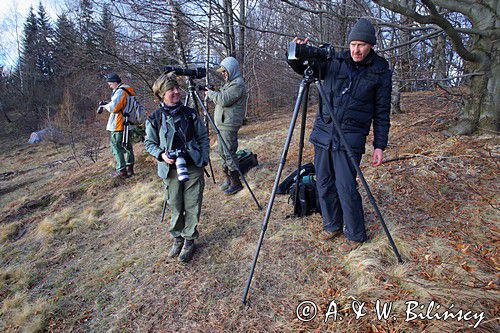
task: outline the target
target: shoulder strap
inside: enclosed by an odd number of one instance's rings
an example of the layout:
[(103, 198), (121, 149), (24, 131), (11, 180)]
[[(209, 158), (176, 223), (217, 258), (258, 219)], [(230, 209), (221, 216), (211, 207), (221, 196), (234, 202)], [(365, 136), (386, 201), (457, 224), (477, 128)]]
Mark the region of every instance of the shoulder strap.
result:
[(126, 92), (127, 95), (130, 96), (131, 96), (130, 92), (125, 88), (123, 87), (119, 87), (119, 89), (121, 89)]

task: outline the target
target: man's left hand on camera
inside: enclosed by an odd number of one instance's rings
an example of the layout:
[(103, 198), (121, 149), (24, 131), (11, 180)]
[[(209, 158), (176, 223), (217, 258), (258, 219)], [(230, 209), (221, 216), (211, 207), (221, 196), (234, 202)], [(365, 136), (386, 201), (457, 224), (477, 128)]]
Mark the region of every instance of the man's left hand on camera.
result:
[(374, 150), (372, 161), (372, 166), (376, 167), (381, 165), (383, 160), (383, 153), (382, 149), (378, 148)]
[(298, 44), (308, 44), (309, 40), (310, 39), (306, 37), (305, 39), (301, 39), (301, 38), (296, 37), (291, 41)]

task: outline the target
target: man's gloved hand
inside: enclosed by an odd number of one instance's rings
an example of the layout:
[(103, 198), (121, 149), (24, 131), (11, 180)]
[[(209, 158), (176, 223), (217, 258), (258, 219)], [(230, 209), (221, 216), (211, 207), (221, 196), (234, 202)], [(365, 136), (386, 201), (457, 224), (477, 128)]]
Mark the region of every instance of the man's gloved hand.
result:
[(99, 104), (99, 106), (102, 106), (108, 104), (108, 102), (106, 101), (100, 101)]

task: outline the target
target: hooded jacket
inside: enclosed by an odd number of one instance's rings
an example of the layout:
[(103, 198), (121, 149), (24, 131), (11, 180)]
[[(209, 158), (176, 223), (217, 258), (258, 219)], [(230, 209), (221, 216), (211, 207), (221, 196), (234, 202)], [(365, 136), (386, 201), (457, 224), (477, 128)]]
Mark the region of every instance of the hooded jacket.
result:
[(107, 125), (106, 130), (111, 131), (123, 131), (124, 127), (123, 122), (124, 122), (123, 111), (125, 109), (127, 101), (127, 94), (124, 90), (125, 88), (131, 96), (136, 96), (134, 89), (127, 85), (121, 84), (112, 91), (111, 101), (107, 104), (103, 106), (110, 114)]
[(216, 125), (219, 129), (226, 130), (238, 130), (243, 123), (245, 114), (244, 108), (245, 96), (246, 92), (244, 80), (241, 74), (239, 65), (237, 60), (232, 57), (228, 57), (221, 62), (221, 66), (225, 68), (228, 73), (228, 78), (226, 83), (221, 87), (219, 91), (208, 91), (208, 96), (215, 104), (215, 112), (214, 116)]
[(158, 176), (164, 179), (168, 177), (169, 170), (172, 166), (168, 164), (162, 159), (161, 154), (166, 151), (171, 150), (176, 131), (181, 130), (186, 143), (186, 150), (193, 163), (198, 167), (203, 167), (208, 164), (210, 144), (208, 134), (206, 127), (194, 109), (184, 106), (180, 106), (180, 111), (173, 116), (168, 113), (165, 108), (161, 108), (152, 113), (146, 121), (146, 135), (144, 143), (147, 151), (158, 160)]
[[(390, 108), (392, 85), (392, 74), (386, 60), (371, 50), (365, 59), (357, 64), (351, 59), (349, 51), (338, 52), (332, 60), (324, 62), (314, 69), (317, 76), (324, 80), (323, 87), (328, 97), (334, 113), (349, 146), (355, 153), (365, 153), (366, 135), (367, 137), (373, 122), (373, 147), (384, 150), (387, 146), (390, 123)], [(318, 110), (314, 126), (309, 139), (314, 145), (324, 149), (341, 150), (346, 149), (341, 144), (326, 106), (327, 101), (322, 101)], [(298, 73), (302, 74), (304, 69), (302, 64), (296, 61), (288, 61), (292, 68)]]

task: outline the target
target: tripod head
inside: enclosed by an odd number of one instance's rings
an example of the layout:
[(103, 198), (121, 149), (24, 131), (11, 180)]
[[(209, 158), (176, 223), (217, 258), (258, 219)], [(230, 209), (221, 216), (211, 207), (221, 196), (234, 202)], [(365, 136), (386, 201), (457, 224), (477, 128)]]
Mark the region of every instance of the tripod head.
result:
[(308, 66), (304, 69), (303, 78), (305, 80), (309, 83), (311, 83), (313, 82), (315, 78), (314, 75), (314, 71), (312, 67), (311, 68), (312, 64), (311, 65), (310, 60), (306, 60), (305, 62), (304, 60), (304, 65)]

